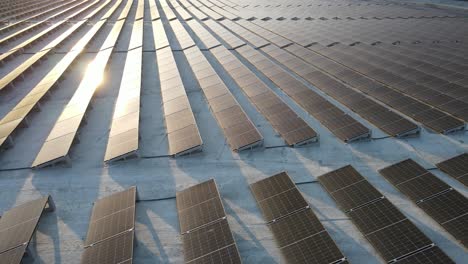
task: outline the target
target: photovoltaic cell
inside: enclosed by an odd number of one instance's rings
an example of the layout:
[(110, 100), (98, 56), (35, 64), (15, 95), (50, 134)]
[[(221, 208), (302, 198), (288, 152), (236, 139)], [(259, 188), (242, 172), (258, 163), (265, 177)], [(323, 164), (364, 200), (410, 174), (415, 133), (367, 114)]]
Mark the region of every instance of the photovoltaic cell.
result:
[(445, 183), (431, 173), (428, 172), (424, 174), (402, 183), (396, 186), (400, 191), (406, 195), (411, 199), (416, 202), (446, 190), (450, 189), (450, 186)]
[(442, 224), (442, 225), (448, 232), (465, 246), (465, 248), (468, 248), (468, 214), (465, 213), (464, 215), (458, 217), (448, 221)]
[(427, 173), (427, 170), (411, 159), (407, 159), (387, 167), (383, 169), (379, 170), (379, 173), (385, 177), (388, 181), (395, 185), (399, 184), (406, 181), (421, 175)]
[(133, 229), (135, 220), (135, 206), (132, 206), (101, 218), (91, 222), (88, 228), (87, 238), (84, 246), (88, 246), (94, 243), (104, 240), (108, 238), (116, 235)]
[(286, 191), (292, 188), (295, 188), (295, 185), (286, 173), (283, 172), (260, 181), (254, 183), (250, 185), (250, 187), (257, 201), (261, 201), (272, 196), (281, 192)]
[(424, 201), (418, 204), (422, 209), (439, 223), (443, 223), (460, 216), (468, 213), (468, 202), (467, 198), (455, 190), (450, 191)]
[(319, 182), (325, 187), (328, 192), (333, 192), (337, 190), (345, 187), (364, 179), (352, 166), (349, 165), (325, 174), (318, 177)]
[(192, 232), (187, 233), (182, 236), (182, 240), (184, 249), (185, 262), (189, 262), (201, 257), (212, 253), (223, 248), (234, 244), (235, 243), (227, 221), (226, 219), (222, 219), (224, 220), (203, 227), (195, 230)]
[(27, 245), (22, 245), (7, 251), (0, 254), (0, 263), (3, 264), (14, 264), (21, 263), (23, 256), (27, 247)]
[(134, 231), (131, 231), (114, 237), (86, 248), (83, 253), (81, 261), (81, 264), (111, 264), (120, 263), (131, 264), (133, 255), (133, 247)]
[(387, 227), (366, 235), (366, 237), (369, 241), (379, 252), (384, 260), (388, 262), (410, 253), (428, 246), (432, 244), (432, 241), (428, 238), (408, 220), (406, 219), (402, 221), (391, 225)]
[(184, 233), (191, 230), (210, 223), (222, 218), (226, 216), (223, 208), (222, 203), (219, 197), (216, 197), (198, 204), (186, 209), (179, 211), (179, 217), (181, 233)]
[(382, 199), (375, 202), (361, 207), (348, 213), (351, 218), (353, 222), (360, 230), (364, 234), (368, 234), (375, 231), (405, 219), (406, 217), (390, 202), (386, 199)]
[(220, 196), (219, 195), (214, 179), (209, 180), (204, 182), (188, 188), (183, 190), (184, 191), (177, 192), (177, 199), (176, 197), (177, 209), (180, 211), (198, 204), (210, 199)]
[(110, 195), (99, 200), (95, 202), (92, 213), (91, 218), (91, 222), (106, 216), (124, 209), (135, 205), (136, 197), (136, 187), (132, 187), (127, 190)]
[(215, 251), (209, 254), (193, 260), (186, 263), (195, 264), (238, 264), (242, 263), (237, 248), (235, 244), (226, 247)]
[(302, 211), (295, 213), (271, 223), (269, 226), (273, 233), (278, 244), (280, 248), (284, 247), (296, 241), (306, 238), (310, 236), (318, 233), (325, 230), (323, 226), (311, 209), (307, 209)]
[[(35, 231), (41, 215), (45, 209), (46, 205), (51, 198), (47, 196), (23, 204), (13, 208), (3, 214), (0, 220), (0, 254), (24, 245), (27, 247)], [(17, 254), (10, 253), (13, 254), (7, 256), (13, 258)], [(53, 205), (49, 204), (50, 208)]]
[(374, 200), (382, 197), (382, 194), (375, 189), (368, 181), (364, 180), (358, 182), (331, 193), (331, 195), (337, 203), (344, 211), (348, 211), (354, 208), (358, 207)]
[(266, 221), (268, 222), (296, 211), (302, 209), (306, 208), (308, 205), (300, 193), (296, 188), (294, 188), (287, 191), (278, 194), (267, 199), (265, 199), (258, 203), (261, 210)]
[(400, 260), (396, 263), (403, 264), (449, 264), (454, 263), (452, 264), (456, 263), (448, 257), (441, 249), (436, 246), (433, 246), (408, 257)]
[(299, 264), (312, 263), (316, 264), (325, 263), (332, 263), (336, 261), (344, 258), (344, 257), (334, 242), (326, 231), (324, 231), (297, 242), (285, 247), (281, 248), (283, 254), (288, 263)]
[(439, 163), (437, 165), (438, 168), (442, 171), (454, 178), (458, 180), (466, 186), (468, 186), (468, 153), (464, 153), (460, 155)]

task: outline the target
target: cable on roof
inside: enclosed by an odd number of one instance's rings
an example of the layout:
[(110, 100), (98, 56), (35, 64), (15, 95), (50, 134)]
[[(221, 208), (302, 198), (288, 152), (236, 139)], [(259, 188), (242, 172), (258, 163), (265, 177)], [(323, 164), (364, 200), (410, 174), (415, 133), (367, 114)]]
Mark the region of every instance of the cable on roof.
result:
[(285, 147), (289, 147), (289, 145), (278, 145), (276, 146), (265, 146), (265, 149), (282, 148)]
[(393, 136), (384, 136), (383, 137), (373, 138), (370, 139), (374, 140), (378, 140), (390, 138)]
[(0, 172), (7, 171), (11, 171), (24, 170), (33, 169), (30, 167), (19, 167), (17, 168), (12, 168), (0, 169)]
[(294, 183), (297, 185), (308, 184), (314, 183), (318, 183), (318, 180), (314, 180), (310, 181), (298, 182)]
[(142, 159), (148, 159), (163, 158), (172, 157), (172, 155), (157, 155), (153, 156), (143, 156), (139, 157)]
[(169, 197), (161, 198), (145, 199), (137, 199), (136, 202), (148, 202), (161, 201), (175, 199), (176, 197), (177, 196), (173, 196)]

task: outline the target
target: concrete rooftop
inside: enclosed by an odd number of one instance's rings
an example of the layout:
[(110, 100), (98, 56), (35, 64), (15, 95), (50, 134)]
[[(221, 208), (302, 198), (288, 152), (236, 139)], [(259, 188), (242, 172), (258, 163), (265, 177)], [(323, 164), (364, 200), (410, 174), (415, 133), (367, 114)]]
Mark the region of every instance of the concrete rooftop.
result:
[[(404, 138), (386, 137), (385, 133), (320, 90), (294, 75), (328, 100), (372, 130), (372, 139), (348, 143), (344, 143), (250, 65), (249, 66), (280, 97), (319, 134), (319, 141), (300, 148), (285, 147), (283, 140), (231, 79), (209, 51), (203, 51), (211, 63), (264, 138), (264, 146), (238, 153), (231, 151), (182, 52), (175, 51), (174, 55), (203, 141), (203, 151), (175, 158), (168, 156), (168, 142), (164, 119), (149, 5), (153, 0), (145, 0), (143, 43), (142, 89), (141, 93), (139, 158), (103, 164), (112, 117), (127, 53), (137, 0), (127, 0), (134, 2), (107, 69), (103, 82), (94, 95), (87, 113), (87, 122), (80, 130), (80, 142), (71, 148), (71, 167), (61, 165), (37, 169), (29, 168), (61, 112), (77, 88), (88, 64), (92, 61), (124, 6), (120, 5), (105, 26), (97, 34), (60, 84), (42, 104), (42, 110), (28, 115), (29, 127), (18, 129), (14, 136), (15, 146), (0, 153), (0, 214), (14, 206), (48, 194), (52, 195), (57, 208), (55, 212), (43, 215), (31, 246), (36, 248), (38, 255), (34, 263), (79, 263), (93, 202), (97, 199), (132, 186), (137, 186), (140, 199), (162, 199), (154, 201), (138, 202), (136, 208), (136, 234), (138, 246), (134, 251), (134, 263), (183, 263), (183, 255), (175, 199), (175, 192), (211, 178), (216, 179), (234, 236), (244, 263), (279, 263), (284, 261), (249, 189), (249, 184), (286, 170), (295, 182), (312, 181), (318, 176), (348, 164), (352, 165), (449, 256), (458, 263), (466, 263), (468, 253), (452, 236), (382, 177), (377, 170), (410, 157), (427, 168), (434, 168), (435, 164), (468, 150), (468, 134), (464, 131), (443, 135), (422, 127), (419, 136)], [(215, 2), (234, 3), (241, 21), (251, 18), (286, 18), (272, 23), (294, 23), (304, 28), (303, 34), (307, 34), (307, 27), (328, 27), (327, 22), (339, 31), (342, 24), (333, 24), (332, 17), (368, 17), (369, 27), (376, 21), (373, 14), (400, 12), (410, 15), (414, 11), (441, 14), (442, 18), (425, 18), (434, 25), (449, 25), (455, 20), (462, 28), (457, 32), (468, 32), (468, 11), (444, 6), (458, 1), (436, 1), (444, 5), (426, 5), (420, 1), (415, 2), (374, 0), (369, 1), (349, 0), (287, 0), (219, 0)], [(310, 183), (297, 186), (350, 263), (384, 263), (379, 255), (318, 183)], [(12, 89), (0, 91), (0, 118), (4, 117), (72, 47), (91, 27), (92, 23), (68, 39)], [(0, 68), (0, 79), (70, 26), (68, 26), (27, 48)], [(432, 170), (435, 175), (466, 196), (468, 189), (459, 182), (438, 170)], [(172, 47), (177, 42), (166, 18), (160, 2), (156, 1)], [(34, 34), (30, 34), (0, 47), (2, 53)], [(439, 40), (449, 42), (460, 41), (460, 46), (466, 48), (467, 35), (456, 37)], [(421, 22), (416, 19), (405, 20), (408, 27)], [(394, 41), (413, 41), (402, 35), (400, 39)], [(395, 18), (391, 22), (398, 22), (404, 18)], [(320, 16), (329, 19), (318, 22)], [(171, 6), (177, 1), (167, 0)], [(331, 44), (323, 39), (322, 45)]]

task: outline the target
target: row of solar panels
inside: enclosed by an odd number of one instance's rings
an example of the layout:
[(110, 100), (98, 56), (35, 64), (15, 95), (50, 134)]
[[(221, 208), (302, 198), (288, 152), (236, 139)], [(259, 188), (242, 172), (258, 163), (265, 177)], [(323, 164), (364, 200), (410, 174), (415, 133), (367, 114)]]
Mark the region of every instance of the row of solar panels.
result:
[(39, 12), (45, 9), (52, 4), (49, 2), (43, 0), (41, 1), (22, 1), (24, 2), (4, 0), (0, 5), (0, 16), (1, 18), (0, 23), (6, 23), (12, 19), (17, 19), (30, 15), (28, 14)]
[[(237, 51), (258, 68), (301, 106), (331, 130), (338, 137), (345, 141), (369, 137), (370, 130), (306, 87), (278, 66), (276, 71), (269, 67), (274, 65), (267, 56), (247, 46), (245, 42), (230, 32), (226, 28), (239, 34), (253, 45), (327, 93), (391, 135), (400, 136), (416, 133), (420, 130), (416, 125), (363, 95), (358, 93), (325, 74), (318, 71), (310, 65), (322, 61), (326, 71), (342, 75), (346, 68), (315, 54), (310, 50), (298, 46), (280, 36), (254, 26), (249, 22), (236, 23), (228, 20), (220, 22), (227, 28), (222, 27), (210, 19), (204, 23), (227, 43), (229, 48)], [(188, 24), (202, 41), (203, 45), (214, 55), (250, 100), (267, 119), (290, 146), (299, 145), (317, 140), (316, 133), (267, 87), (230, 52), (220, 45), (218, 41), (198, 22), (191, 20)], [(136, 153), (138, 146), (139, 91), (141, 87), (141, 68), (132, 69), (131, 65), (141, 65), (142, 20), (143, 14), (143, 2), (138, 7), (124, 73), (121, 88), (124, 100), (117, 100), (105, 161), (122, 158)], [(198, 57), (204, 65), (198, 79), (207, 98), (209, 93), (214, 94), (209, 103), (233, 150), (239, 150), (260, 144), (262, 140), (261, 136), (247, 117), (216, 74), (210, 75), (214, 72), (204, 56)], [(169, 90), (162, 89), (164, 97), (170, 96), (164, 103), (167, 128), (173, 124), (172, 119), (181, 119), (186, 120), (185, 126), (176, 126), (174, 131), (168, 131), (169, 137), (170, 154), (175, 155), (201, 149), (202, 142), (187, 99), (181, 83), (174, 75), (180, 75), (172, 59), (172, 70), (167, 73), (167, 78), (160, 68), (162, 76), (161, 84), (176, 87)], [(78, 104), (71, 100), (63, 114), (64, 118), (59, 119), (32, 166), (41, 166), (68, 159), (68, 153), (72, 144), (77, 138), (77, 133), (92, 94), (89, 88), (85, 101)], [(43, 96), (34, 92), (29, 94), (0, 124), (5, 128), (0, 137), (5, 144), (12, 143), (11, 135)], [(183, 50), (194, 70), (198, 63), (191, 59), (189, 49), (201, 54), (192, 38), (178, 20), (172, 20), (170, 24), (179, 42), (179, 50)], [(442, 132), (447, 132), (464, 127), (464, 123), (448, 116), (442, 116), (435, 110), (421, 112), (422, 117), (429, 115), (437, 120), (425, 120), (427, 125)], [(366, 85), (356, 86), (370, 95), (383, 101), (388, 97), (386, 91), (393, 91), (389, 88), (369, 82), (366, 78), (348, 70), (345, 75), (354, 80), (356, 75), (361, 83), (364, 79)], [(63, 38), (52, 42), (49, 48), (38, 53), (23, 63), (21, 67), (2, 79), (6, 85), (10, 83), (67, 37), (66, 33)], [(111, 52), (103, 50), (114, 45), (120, 31), (121, 27), (115, 26), (108, 40), (102, 47), (103, 59), (98, 56), (93, 64), (105, 65)], [(160, 17), (154, 4), (151, 14), (155, 29), (160, 31), (155, 39), (157, 50), (160, 44), (168, 44), (161, 21), (155, 22)], [(83, 44), (89, 42), (105, 21), (101, 21), (90, 30), (88, 37), (82, 38)], [(421, 108), (422, 103), (411, 101), (411, 107), (406, 114), (410, 115), (428, 108)], [(132, 4), (129, 0), (118, 21), (125, 19)], [(164, 66), (172, 56), (167, 47), (166, 55), (158, 61)], [(63, 60), (71, 63), (78, 54), (72, 52)], [(83, 87), (91, 85), (96, 88), (99, 83), (88, 83), (86, 77), (82, 82)], [(61, 76), (52, 70), (50, 74), (53, 80)], [(116, 5), (102, 19), (108, 18), (116, 9)], [(271, 45), (269, 41), (280, 44), (284, 49)], [(213, 106), (219, 106), (225, 112), (213, 110)], [(40, 91), (48, 91), (49, 88), (41, 87)], [(55, 84), (54, 80), (50, 82), (45, 78), (47, 84)], [(79, 90), (75, 94), (77, 98), (81, 98)], [(289, 81), (296, 84), (291, 89)], [(304, 62), (300, 58), (304, 59), (311, 64)], [(131, 123), (131, 126), (121, 125)], [(162, 7), (169, 5), (162, 3)]]
[[(451, 259), (446, 255), (388, 200), (359, 173), (351, 166), (346, 166), (318, 177), (319, 182), (387, 263), (454, 263)], [(283, 172), (251, 184), (250, 188), (263, 216), (275, 239), (287, 263), (347, 263), (346, 259), (337, 246), (287, 173)], [(185, 260), (186, 263), (240, 263), (241, 259), (233, 237), (216, 183), (211, 179), (176, 193), (176, 201)], [(415, 162), (409, 159), (384, 168), (379, 171), (386, 179), (407, 196), (466, 247), (468, 240), (468, 199)], [(100, 199), (95, 202), (92, 210), (81, 263), (132, 263), (135, 229), (135, 203), (137, 199), (137, 187), (131, 188)], [(16, 207), (5, 213), (0, 220), (0, 260), (10, 264), (20, 262), (36, 229), (40, 217), (44, 211), (51, 211), (55, 208), (51, 197), (48, 196)], [(437, 165), (454, 176), (468, 176), (467, 153), (443, 162)]]

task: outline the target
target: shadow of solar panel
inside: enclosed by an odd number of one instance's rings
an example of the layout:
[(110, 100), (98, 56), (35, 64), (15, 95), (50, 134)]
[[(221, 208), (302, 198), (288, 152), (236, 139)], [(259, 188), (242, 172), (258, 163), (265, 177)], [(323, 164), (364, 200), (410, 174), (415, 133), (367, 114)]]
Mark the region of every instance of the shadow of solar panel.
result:
[(135, 205), (101, 218), (95, 221), (91, 222), (88, 229), (87, 238), (85, 242), (85, 246), (88, 246), (97, 242), (107, 239), (111, 237), (119, 234), (133, 229), (135, 220)]
[(405, 219), (406, 217), (390, 202), (386, 199), (382, 199), (373, 203), (363, 206), (348, 213), (353, 222), (360, 230), (364, 234), (368, 234), (375, 231)]
[(468, 214), (465, 213), (464, 215), (458, 217), (444, 223), (442, 225), (450, 234), (463, 244), (465, 248), (468, 248)]
[(364, 179), (350, 164), (346, 166), (341, 168), (322, 175), (318, 177), (318, 181), (323, 185), (328, 192), (333, 192), (337, 190), (345, 187), (360, 181)]
[(286, 191), (292, 188), (295, 188), (295, 185), (286, 172), (282, 172), (267, 178), (263, 180), (258, 181), (250, 185), (250, 187), (257, 201), (259, 202), (270, 197), (282, 192)]
[(114, 213), (130, 207), (134, 206), (136, 201), (136, 187), (132, 187), (126, 190), (116, 193), (103, 198), (96, 201), (94, 205), (90, 221), (92, 222), (97, 220), (101, 218)]
[(466, 186), (468, 186), (468, 153), (464, 153), (460, 155), (449, 159), (440, 163), (436, 164), (439, 169), (454, 178), (458, 180)]
[(128, 263), (132, 264), (133, 252), (133, 248), (134, 230), (114, 237), (86, 248), (85, 249), (82, 255), (81, 264), (95, 264)]
[(435, 246), (429, 248), (408, 257), (400, 260), (399, 259), (398, 263), (405, 264), (449, 264), (454, 263), (452, 264), (456, 263), (448, 257), (439, 247)]
[(222, 219), (224, 220), (203, 227), (183, 235), (182, 239), (184, 250), (184, 254), (185, 262), (187, 263), (197, 259), (201, 257), (206, 257), (206, 255), (214, 253), (219, 250), (231, 245), (235, 245), (235, 242), (226, 219)]
[(284, 247), (293, 243), (301, 240), (325, 230), (323, 226), (311, 209), (308, 209), (295, 213), (280, 219), (271, 223), (269, 226), (280, 248)]
[(294, 188), (287, 191), (282, 192), (263, 200), (258, 203), (264, 217), (267, 222), (269, 222), (294, 212), (308, 207), (308, 204), (297, 189)]
[(288, 264), (289, 263), (297, 264), (308, 263), (333, 263), (341, 259), (344, 259), (344, 257), (334, 242), (326, 231), (323, 231), (319, 233), (285, 247), (281, 248), (281, 250)]
[(427, 170), (411, 159), (407, 159), (392, 165), (379, 170), (379, 173), (387, 179), (391, 184), (396, 185), (421, 175), (427, 173)]
[(224, 210), (220, 197), (216, 197), (198, 204), (191, 207), (183, 210), (179, 210), (179, 218), (181, 233), (184, 233), (191, 230), (213, 222), (222, 218), (226, 216)]
[(240, 258), (239, 253), (235, 244), (233, 244), (224, 248), (214, 251), (213, 252), (209, 254), (193, 260), (186, 263), (195, 264), (215, 264), (213, 263), (220, 264), (238, 264), (242, 263)]
[(23, 257), (26, 249), (27, 247), (27, 245), (22, 245), (7, 251), (0, 254), (0, 263), (3, 264), (17, 264), (21, 263)]
[[(438, 222), (442, 224), (453, 219), (461, 216), (468, 213), (468, 199), (464, 196), (455, 190), (452, 190), (445, 193), (436, 196), (426, 200), (418, 204), (424, 211)], [(468, 222), (464, 224), (466, 225), (468, 224)]]
[(383, 197), (381, 193), (366, 180), (361, 181), (331, 193), (331, 195), (337, 203), (344, 211), (348, 211), (352, 209), (360, 206), (377, 199)]
[(183, 191), (177, 192), (176, 197), (177, 208), (179, 212), (180, 211), (189, 208), (198, 204), (216, 197), (219, 197), (219, 193), (217, 189), (215, 181), (212, 179), (201, 183), (185, 189)]
[(406, 195), (412, 200), (416, 202), (446, 190), (450, 189), (450, 186), (445, 183), (431, 173), (429, 172), (399, 184), (396, 186), (400, 191)]
[(407, 219), (402, 221), (368, 234), (366, 236), (369, 241), (377, 250), (385, 261), (391, 261), (431, 245), (432, 241), (428, 238), (412, 223)]

